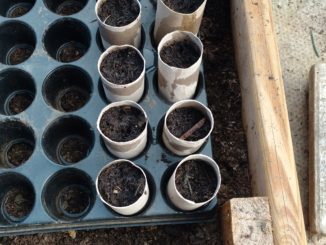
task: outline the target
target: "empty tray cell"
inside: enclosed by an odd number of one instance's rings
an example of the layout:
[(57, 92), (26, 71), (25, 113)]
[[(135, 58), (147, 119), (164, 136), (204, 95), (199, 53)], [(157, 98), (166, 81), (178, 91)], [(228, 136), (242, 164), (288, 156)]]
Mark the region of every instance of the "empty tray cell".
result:
[(10, 18), (14, 18), (22, 16), (29, 12), (33, 7), (35, 3), (36, 0), (0, 0), (0, 15), (6, 17)]
[(36, 43), (36, 39), (35, 34), (31, 27), (24, 23), (20, 21), (7, 21), (0, 25), (0, 62), (4, 64), (11, 65), (15, 65), (23, 62), (29, 58), (32, 54), (35, 48)]
[(71, 15), (77, 13), (83, 9), (87, 3), (87, 0), (44, 0), (44, 3), (47, 8), (51, 11), (59, 15), (66, 16)]
[(34, 150), (35, 146), (35, 142), (34, 133), (32, 129), (24, 123), (20, 121), (16, 120), (6, 120), (1, 122), (0, 123), (0, 168), (14, 168), (19, 166), (26, 162), (31, 156)]
[(36, 90), (34, 81), (30, 74), (22, 70), (14, 68), (10, 68), (0, 72), (0, 89), (0, 114), (7, 115), (14, 115), (22, 112), (26, 110), (30, 106), (33, 101), (35, 97)]
[(70, 112), (75, 111), (81, 108), (89, 101), (92, 91), (92, 82), (90, 77), (87, 72), (80, 68), (74, 66), (67, 65), (58, 68), (47, 76), (43, 86), (43, 94), (45, 101), (55, 109), (61, 111), (66, 112)]
[(86, 53), (89, 48), (91, 40), (90, 34), (89, 30), (85, 24), (78, 20), (70, 18), (63, 18), (50, 25), (49, 29), (46, 32), (43, 40), (45, 49), (51, 57), (61, 62), (66, 63), (75, 61), (81, 58)]
[(35, 199), (35, 192), (33, 187), (30, 181), (26, 177), (22, 175), (17, 173), (10, 172), (8, 173), (4, 173), (0, 175), (0, 200), (1, 206), (0, 221), (0, 225), (5, 225), (22, 222), (26, 219), (32, 210), (34, 205)]
[(50, 178), (46, 184), (42, 194), (43, 205), (51, 217), (58, 220), (71, 221), (80, 219), (85, 216), (92, 208), (95, 201), (95, 188), (93, 183), (90, 177), (85, 173), (80, 170), (71, 168), (67, 168), (62, 170), (58, 172)]
[(42, 142), (45, 152), (50, 159), (56, 163), (64, 165), (69, 165), (77, 163), (86, 158), (90, 153), (93, 147), (94, 143), (94, 133), (90, 125), (83, 119), (79, 117), (75, 116), (65, 116), (54, 120), (46, 130), (43, 136), (43, 142)]

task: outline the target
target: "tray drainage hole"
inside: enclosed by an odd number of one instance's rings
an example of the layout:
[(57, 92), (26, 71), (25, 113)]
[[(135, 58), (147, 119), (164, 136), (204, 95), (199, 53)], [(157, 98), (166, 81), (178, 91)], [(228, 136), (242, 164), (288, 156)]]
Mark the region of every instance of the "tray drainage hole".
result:
[(36, 0), (0, 0), (0, 15), (4, 17), (10, 18), (14, 18), (22, 16), (29, 12), (33, 7), (35, 3)]
[(0, 72), (0, 114), (7, 115), (13, 115), (18, 114), (26, 110), (32, 103), (35, 97), (35, 84), (33, 78), (26, 72), (22, 70), (14, 68), (10, 68)]
[(52, 24), (44, 36), (44, 46), (49, 55), (60, 62), (67, 63), (75, 61), (81, 58), (86, 53), (89, 48), (91, 39), (89, 30), (86, 25), (79, 21), (74, 19), (68, 18), (64, 18), (59, 20)]
[(14, 168), (19, 166), (25, 163), (31, 156), (34, 150), (35, 146), (35, 141), (34, 134), (31, 128), (25, 125), (26, 124), (16, 120), (8, 120), (0, 123), (0, 136), (1, 134), (0, 143), (0, 168)]
[(83, 9), (87, 3), (87, 0), (44, 0), (45, 6), (51, 11), (59, 15), (66, 16), (71, 15), (77, 13)]
[(21, 63), (27, 60), (31, 56), (34, 51), (36, 43), (35, 33), (29, 26), (19, 21), (7, 21), (0, 25), (0, 62), (7, 65), (16, 65)]
[(21, 222), (26, 219), (31, 212), (33, 208), (35, 200), (35, 192), (32, 185), (29, 180), (25, 177), (19, 174), (10, 172), (0, 175), (0, 183), (1, 206), (0, 223), (3, 224), (17, 223)]
[(90, 153), (93, 147), (94, 143), (94, 133), (89, 124), (83, 119), (76, 116), (65, 116), (67, 117), (62, 117), (54, 121), (50, 125), (46, 130), (43, 137), (43, 142), (42, 142), (45, 152), (50, 159), (56, 163), (63, 165), (71, 165), (79, 162), (86, 158)]
[(57, 110), (65, 112), (72, 112), (78, 110), (84, 106), (90, 99), (93, 88), (91, 79), (89, 75), (83, 70), (77, 67), (73, 66), (64, 66), (57, 69), (48, 76), (45, 81), (43, 88), (43, 94), (47, 103)]
[(46, 184), (43, 192), (42, 197), (43, 203), (47, 212), (53, 217), (60, 220), (69, 221), (80, 219), (85, 216), (86, 216), (93, 206), (95, 201), (95, 190), (94, 185), (90, 177), (85, 173), (77, 169), (68, 168), (60, 171), (53, 175)]

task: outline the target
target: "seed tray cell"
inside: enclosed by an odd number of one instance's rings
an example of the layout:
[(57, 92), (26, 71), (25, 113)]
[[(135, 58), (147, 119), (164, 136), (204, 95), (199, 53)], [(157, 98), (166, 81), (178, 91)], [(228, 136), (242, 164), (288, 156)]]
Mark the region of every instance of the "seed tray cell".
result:
[[(141, 0), (142, 10), (142, 45), (141, 50), (146, 60), (146, 86), (144, 94), (139, 103), (147, 113), (149, 120), (149, 133), (147, 147), (140, 155), (131, 160), (143, 168), (148, 175), (150, 190), (150, 200), (144, 210), (136, 215), (128, 217), (122, 216), (107, 208), (100, 200), (95, 191), (95, 179), (101, 168), (116, 158), (106, 150), (104, 143), (96, 129), (96, 120), (102, 108), (109, 103), (106, 99), (97, 69), (97, 61), (103, 49), (100, 39), (95, 12), (95, 0), (79, 1), (84, 7), (75, 14), (68, 16), (62, 16), (55, 13), (55, 0), (45, 0), (25, 1), (21, 3), (33, 5), (30, 11), (20, 17), (8, 18), (8, 12), (15, 11), (8, 5), (9, 9), (0, 8), (0, 202), (0, 235), (7, 235), (80, 229), (90, 229), (111, 227), (188, 223), (210, 221), (215, 218), (217, 202), (216, 198), (205, 207), (191, 212), (183, 212), (175, 208), (166, 197), (165, 189), (168, 180), (175, 166), (183, 158), (174, 155), (164, 147), (161, 137), (165, 113), (171, 105), (159, 96), (157, 84), (157, 53), (151, 37), (155, 16), (156, 0)], [(17, 218), (10, 215), (5, 208), (9, 189), (22, 188), (27, 191), (32, 203), (32, 209), (28, 215)], [(17, 167), (8, 160), (11, 145), (21, 142), (34, 149), (32, 155), (21, 165)], [(80, 197), (84, 204), (82, 210), (66, 211), (62, 199), (67, 192), (67, 186), (71, 187), (74, 193), (85, 193)], [(74, 164), (62, 156), (61, 151), (67, 142), (77, 140), (81, 148), (80, 161)], [(18, 94), (27, 94), (31, 104), (24, 111), (17, 114), (10, 106), (12, 98)], [(75, 111), (60, 101), (67, 92), (77, 92), (83, 97), (83, 101)], [(205, 91), (203, 69), (194, 99), (207, 105), (207, 96)], [(66, 59), (64, 49), (72, 43), (78, 48), (71, 60)], [(197, 152), (212, 156), (211, 139)], [(17, 60), (14, 55), (22, 51), (26, 52), (22, 60)], [(63, 85), (61, 81), (66, 79), (70, 82)]]

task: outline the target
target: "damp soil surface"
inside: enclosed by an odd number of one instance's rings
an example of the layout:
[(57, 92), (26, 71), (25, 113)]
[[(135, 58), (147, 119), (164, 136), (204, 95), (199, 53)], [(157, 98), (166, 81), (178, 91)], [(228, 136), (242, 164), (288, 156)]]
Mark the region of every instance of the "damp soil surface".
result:
[(16, 48), (10, 53), (9, 58), (9, 64), (12, 65), (20, 64), (21, 63), (28, 59), (31, 55), (33, 51), (33, 49), (32, 48), (28, 46), (29, 47), (18, 47)]
[(144, 68), (144, 63), (142, 58), (138, 52), (132, 48), (128, 47), (126, 48), (120, 49), (110, 52), (103, 60), (100, 66), (100, 70), (103, 76), (110, 82), (115, 84), (122, 85), (130, 83), (136, 80), (141, 74)]
[(30, 212), (33, 206), (33, 194), (27, 189), (23, 187), (17, 188), (15, 187), (11, 189), (5, 194), (3, 202), (4, 202), (4, 208), (9, 217), (13, 219), (21, 219), (27, 216)]
[[(236, 73), (231, 27), (230, 0), (208, 0), (199, 35), (204, 44), (205, 85), (208, 96), (208, 104), (215, 118), (214, 129), (212, 133), (212, 147), (214, 159), (219, 165), (222, 178), (221, 187), (217, 196), (219, 206), (223, 205), (227, 200), (238, 197), (245, 197), (252, 196), (250, 184), (248, 158), (245, 134), (242, 126), (241, 109), (241, 96), (239, 79)], [(105, 229), (90, 231), (77, 231), (75, 236), (69, 232), (36, 234), (37, 235), (1, 237), (0, 242), (5, 245), (10, 244), (67, 244), (80, 245), (105, 244), (109, 243), (113, 245), (130, 244), (146, 244), (150, 245), (159, 244), (213, 244), (222, 245), (222, 238), (221, 215), (217, 215), (217, 220), (211, 223), (176, 225), (169, 225)]]
[(141, 110), (137, 108), (130, 106), (120, 106), (111, 108), (105, 112), (101, 118), (100, 123), (100, 128), (104, 135), (114, 141), (119, 142), (126, 142), (134, 139), (138, 137), (144, 130), (146, 126), (146, 120), (145, 116)]
[(200, 58), (200, 50), (196, 44), (188, 37), (178, 41), (173, 41), (169, 42), (163, 46), (160, 52), (160, 56), (163, 62), (164, 62), (170, 66), (176, 67), (179, 68), (188, 68), (198, 61), (197, 60)]
[(171, 9), (177, 12), (185, 14), (189, 14), (192, 13), (198, 9), (204, 1), (205, 0), (191, 0), (193, 1), (185, 0), (163, 0), (164, 3)]
[(103, 199), (109, 203), (114, 206), (121, 207), (130, 205), (139, 199), (142, 194), (143, 194), (145, 186), (145, 178), (143, 174), (140, 170), (129, 163), (129, 162), (122, 161), (108, 167), (99, 175), (98, 184), (99, 191)]
[(81, 214), (89, 207), (90, 201), (90, 194), (82, 187), (78, 185), (72, 185), (64, 188), (60, 192), (58, 197), (60, 208), (69, 214)]
[(15, 18), (25, 15), (32, 7), (32, 5), (30, 4), (26, 4), (18, 6), (13, 9), (8, 13), (7, 17), (11, 18)]
[(31, 104), (33, 100), (33, 96), (30, 94), (26, 92), (22, 93), (18, 93), (11, 98), (8, 105), (10, 114), (13, 115), (20, 113), (26, 110)]
[(213, 195), (216, 189), (217, 185), (217, 177), (214, 170), (212, 166), (203, 161), (199, 160), (189, 160), (180, 165), (176, 172), (175, 183), (176, 183), (176, 187), (180, 194), (185, 198), (193, 201), (197, 203), (204, 202), (210, 199)]
[(70, 41), (70, 42), (63, 44), (59, 49), (57, 55), (57, 59), (61, 62), (66, 62), (64, 63), (76, 61), (81, 58), (86, 52), (87, 51), (85, 46), (82, 44), (78, 42), (74, 41)]
[(109, 1), (104, 1), (102, 5), (100, 6), (99, 7), (98, 14), (101, 21), (108, 25), (119, 27), (129, 24), (135, 20), (139, 14), (140, 10), (139, 6), (136, 0), (111, 0)]
[(67, 139), (60, 145), (59, 153), (60, 155), (60, 159), (63, 164), (71, 164), (76, 163), (87, 157), (87, 156), (89, 152), (89, 146), (85, 141), (85, 140), (79, 137), (71, 137)]
[(34, 146), (27, 142), (19, 142), (14, 144), (8, 149), (7, 154), (7, 159), (9, 163), (17, 167), (24, 163), (29, 159), (33, 152)]
[(169, 130), (172, 134), (178, 138), (189, 141), (196, 141), (205, 138), (208, 134), (211, 128), (211, 124), (209, 118), (205, 114), (198, 110), (192, 107), (185, 107), (181, 108), (178, 108), (174, 110), (168, 115), (166, 123)]
[(68, 1), (64, 1), (57, 7), (55, 11), (57, 14), (65, 16), (74, 14), (78, 12), (83, 9), (84, 5), (81, 1), (73, 0), (69, 1), (69, 0)]
[(81, 108), (85, 105), (89, 98), (88, 94), (84, 91), (78, 88), (69, 88), (62, 91), (60, 92), (59, 99), (59, 109), (65, 112), (70, 112), (75, 111)]

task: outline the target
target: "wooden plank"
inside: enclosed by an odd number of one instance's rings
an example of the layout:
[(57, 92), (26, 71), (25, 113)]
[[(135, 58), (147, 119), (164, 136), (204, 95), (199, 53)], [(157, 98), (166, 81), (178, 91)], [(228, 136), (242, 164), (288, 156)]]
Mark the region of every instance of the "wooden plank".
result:
[(310, 73), (309, 94), (309, 228), (313, 233), (326, 234), (326, 64), (318, 64), (313, 66)]
[(267, 196), (269, 199), (273, 224), (274, 244), (307, 244), (295, 161), (294, 156), (287, 109), (281, 69), (272, 16), (272, 5), (270, 0), (232, 0), (233, 31), (238, 69), (241, 85), (243, 108), (243, 120), (247, 136), (247, 141), (254, 196)]
[(271, 220), (268, 198), (264, 197), (254, 197), (252, 198), (236, 198), (229, 201), (222, 206), (223, 242), (227, 245), (238, 245), (242, 244), (251, 245), (273, 245), (273, 240)]

